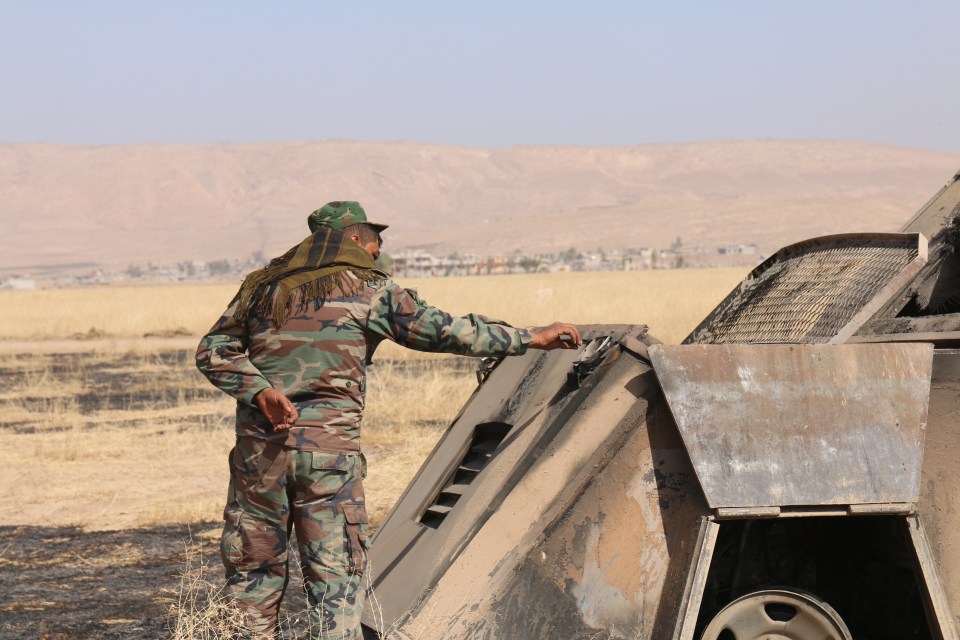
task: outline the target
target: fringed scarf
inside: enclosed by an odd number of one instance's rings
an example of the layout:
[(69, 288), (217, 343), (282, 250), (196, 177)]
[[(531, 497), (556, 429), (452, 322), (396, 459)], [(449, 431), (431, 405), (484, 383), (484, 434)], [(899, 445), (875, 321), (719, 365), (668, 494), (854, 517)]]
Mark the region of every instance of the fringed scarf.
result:
[[(271, 260), (268, 265), (247, 275), (240, 288), (235, 315), (237, 321), (244, 324), (251, 315), (259, 317), (271, 317), (278, 328), (289, 319), (294, 307), (301, 312), (311, 303), (323, 303), (336, 287), (349, 296), (358, 295), (365, 284), (384, 279), (389, 276), (377, 268), (374, 259), (368, 252), (337, 230), (324, 226), (282, 255)], [(356, 276), (356, 280), (344, 276), (347, 271)]]

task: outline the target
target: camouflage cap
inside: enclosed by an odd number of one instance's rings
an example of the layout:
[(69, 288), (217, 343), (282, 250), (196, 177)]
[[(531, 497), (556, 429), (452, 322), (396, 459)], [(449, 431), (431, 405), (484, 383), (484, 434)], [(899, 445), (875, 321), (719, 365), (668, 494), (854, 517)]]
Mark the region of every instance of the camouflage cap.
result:
[(372, 222), (367, 219), (365, 212), (358, 202), (352, 201), (334, 201), (326, 204), (319, 209), (312, 212), (308, 217), (308, 225), (311, 233), (316, 232), (320, 226), (329, 226), (340, 231), (350, 225), (361, 223), (367, 224), (374, 228), (378, 233), (387, 228), (388, 225)]

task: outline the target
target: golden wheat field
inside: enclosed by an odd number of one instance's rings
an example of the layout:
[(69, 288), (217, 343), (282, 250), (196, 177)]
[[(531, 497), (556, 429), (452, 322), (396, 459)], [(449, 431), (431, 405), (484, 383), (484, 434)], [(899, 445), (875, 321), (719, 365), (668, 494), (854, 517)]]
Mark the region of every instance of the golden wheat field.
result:
[[(108, 530), (183, 522), (213, 521), (219, 517), (227, 481), (226, 457), (232, 443), (232, 400), (215, 390), (193, 369), (192, 346), (220, 314), (235, 291), (235, 283), (0, 292), (0, 371), (5, 382), (0, 395), (0, 521), (5, 525), (78, 526), (88, 530)], [(743, 269), (592, 273), (424, 279), (402, 283), (417, 288), (422, 298), (457, 315), (477, 311), (527, 327), (559, 320), (581, 323), (644, 323), (664, 342), (677, 342), (743, 278)], [(379, 522), (476, 384), (471, 360), (413, 353), (385, 344), (371, 369), (363, 442), (370, 464), (367, 489), (373, 522)], [(172, 342), (161, 337), (181, 336)]]

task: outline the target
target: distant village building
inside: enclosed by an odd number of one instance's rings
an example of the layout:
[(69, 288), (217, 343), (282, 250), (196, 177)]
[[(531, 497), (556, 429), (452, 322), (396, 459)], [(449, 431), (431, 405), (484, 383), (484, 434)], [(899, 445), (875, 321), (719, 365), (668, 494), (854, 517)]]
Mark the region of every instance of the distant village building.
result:
[(423, 250), (405, 250), (391, 256), (393, 259), (393, 266), (395, 274), (405, 277), (429, 277), (442, 275), (440, 259)]
[(721, 255), (752, 255), (756, 253), (758, 247), (754, 244), (748, 245), (729, 245), (718, 248), (717, 252)]
[[(671, 247), (658, 249), (647, 247), (621, 249), (603, 248), (582, 252), (573, 246), (556, 253), (526, 254), (521, 250), (494, 255), (462, 254), (458, 252), (445, 256), (437, 256), (422, 248), (407, 248), (390, 255), (392, 262), (387, 268), (394, 276), (402, 278), (498, 275), (584, 271), (630, 271), (660, 269), (725, 267), (757, 264), (764, 259), (756, 244), (730, 245), (714, 247), (685, 246), (675, 242)], [(168, 264), (129, 264), (125, 267), (90, 264), (91, 269), (82, 274), (75, 268), (60, 271), (54, 270), (39, 280), (26, 275), (0, 276), (0, 289), (27, 290), (51, 287), (68, 287), (128, 282), (239, 281), (248, 273), (263, 266), (267, 261), (262, 251), (257, 251), (241, 259), (189, 260)]]
[(33, 278), (25, 277), (11, 277), (0, 281), (0, 288), (16, 290), (32, 290), (36, 289), (36, 282)]

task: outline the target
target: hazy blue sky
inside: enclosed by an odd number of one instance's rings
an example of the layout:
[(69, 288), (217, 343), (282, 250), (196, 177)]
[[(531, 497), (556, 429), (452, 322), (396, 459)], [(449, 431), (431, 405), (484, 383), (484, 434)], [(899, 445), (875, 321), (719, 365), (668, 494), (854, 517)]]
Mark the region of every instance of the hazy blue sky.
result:
[(0, 0), (0, 141), (86, 143), (256, 141), (314, 139), (407, 140), (485, 146), (537, 143), (623, 144), (757, 138), (823, 138), (880, 142), (960, 152), (960, 0), (863, 0), (614, 2), (455, 2), (355, 2)]

